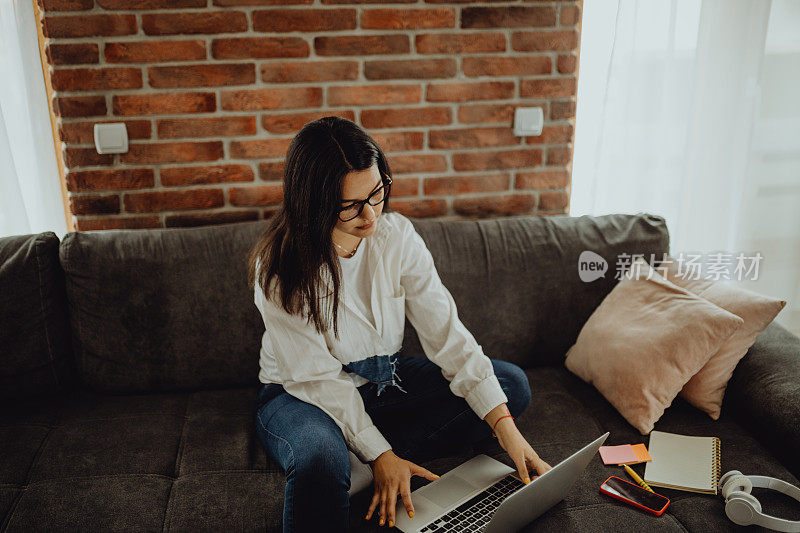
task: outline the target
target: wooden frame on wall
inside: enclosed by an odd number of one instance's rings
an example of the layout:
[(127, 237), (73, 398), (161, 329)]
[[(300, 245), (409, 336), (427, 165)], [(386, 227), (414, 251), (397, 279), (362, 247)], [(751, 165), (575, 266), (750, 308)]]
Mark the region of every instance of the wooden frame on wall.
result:
[(66, 171), (62, 151), (62, 146), (58, 129), (57, 119), (54, 113), (53, 105), (53, 92), (50, 77), (50, 69), (46, 59), (46, 45), (42, 27), (42, 12), (37, 0), (31, 0), (33, 4), (40, 55), (40, 59), (44, 81), (45, 88), (47, 95), (49, 113), (53, 138), (53, 143), (58, 169), (62, 201), (66, 221), (67, 231), (71, 232), (75, 230), (68, 199), (66, 179)]

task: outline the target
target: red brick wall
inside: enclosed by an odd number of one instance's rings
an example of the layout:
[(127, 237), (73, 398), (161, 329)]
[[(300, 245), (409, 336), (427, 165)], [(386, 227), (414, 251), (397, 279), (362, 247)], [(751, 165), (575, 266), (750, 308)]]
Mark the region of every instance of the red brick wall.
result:
[[(77, 230), (201, 225), (268, 218), (282, 198), (282, 160), (290, 140), (304, 123), (326, 115), (340, 115), (361, 124), (386, 152), (395, 178), (392, 207), (410, 216), (465, 218), (568, 212), (581, 2), (525, 1), (494, 3), (441, 2), (437, 0), (389, 7), (367, 0), (128, 0), (41, 0), (54, 107), (58, 119), (70, 206)], [(97, 155), (93, 145), (94, 122), (126, 122), (131, 150), (119, 155)], [(512, 130), (514, 109), (521, 106), (543, 106), (546, 122), (541, 137), (515, 137)]]

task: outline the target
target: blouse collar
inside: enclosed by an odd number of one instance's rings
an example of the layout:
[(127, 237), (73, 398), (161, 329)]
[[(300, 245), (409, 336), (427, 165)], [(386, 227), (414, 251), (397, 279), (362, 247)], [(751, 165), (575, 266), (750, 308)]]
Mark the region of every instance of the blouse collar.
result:
[[(367, 246), (363, 252), (365, 256), (361, 260), (366, 261), (371, 282), (370, 292), (371, 296), (371, 305), (377, 328), (374, 327), (350, 300), (346, 293), (341, 293), (340, 297), (346, 307), (350, 308), (357, 316), (380, 333), (382, 329), (382, 322), (380, 312), (376, 313), (378, 298), (375, 287), (378, 279), (376, 271), (380, 263), (379, 259), (382, 255), (391, 232), (390, 222), (386, 218), (386, 213), (382, 213), (377, 219), (375, 233), (366, 239), (362, 246)], [(332, 295), (333, 287), (329, 271), (326, 269), (321, 277), (328, 293)]]

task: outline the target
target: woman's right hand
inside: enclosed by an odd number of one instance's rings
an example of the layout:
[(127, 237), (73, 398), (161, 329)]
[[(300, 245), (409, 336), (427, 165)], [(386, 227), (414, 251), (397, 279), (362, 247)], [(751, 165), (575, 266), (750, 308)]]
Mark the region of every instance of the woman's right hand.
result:
[(430, 480), (437, 480), (439, 476), (420, 466), (399, 457), (391, 450), (387, 450), (372, 462), (375, 491), (365, 519), (369, 520), (376, 507), (380, 504), (379, 513), (380, 519), (379, 524), (383, 525), (388, 522), (389, 527), (393, 527), (395, 522), (395, 511), (397, 494), (400, 493), (409, 517), (413, 517), (414, 513), (410, 491), (410, 478), (414, 475), (418, 475)]

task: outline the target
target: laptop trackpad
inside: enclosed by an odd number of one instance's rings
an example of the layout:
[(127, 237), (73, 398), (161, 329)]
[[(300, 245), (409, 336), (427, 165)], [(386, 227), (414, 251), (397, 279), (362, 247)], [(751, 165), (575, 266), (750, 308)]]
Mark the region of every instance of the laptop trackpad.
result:
[(419, 491), (423, 496), (441, 507), (446, 508), (470, 493), (475, 491), (476, 487), (456, 475), (452, 475), (440, 479), (419, 489)]

